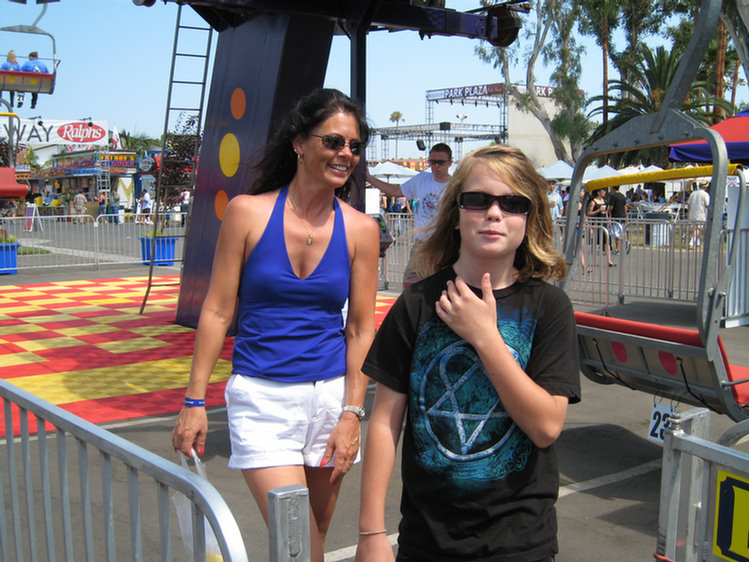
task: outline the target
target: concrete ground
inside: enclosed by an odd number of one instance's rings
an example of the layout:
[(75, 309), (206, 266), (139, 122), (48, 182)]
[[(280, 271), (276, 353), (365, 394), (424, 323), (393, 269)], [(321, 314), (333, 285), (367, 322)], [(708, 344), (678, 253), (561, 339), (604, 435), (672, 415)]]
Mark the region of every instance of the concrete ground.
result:
[[(655, 550), (659, 503), (661, 446), (646, 439), (654, 400), (652, 396), (617, 386), (601, 386), (583, 378), (582, 403), (570, 407), (564, 431), (557, 444), (562, 485), (557, 508), (559, 524), (560, 562), (592, 562), (600, 560), (651, 560)], [(210, 411), (210, 432), (205, 458), (209, 479), (227, 501), (239, 524), (252, 562), (269, 561), (267, 531), (241, 476), (227, 468), (229, 447), (223, 407)], [(357, 465), (345, 479), (326, 547), (326, 561), (352, 560), (357, 537), (360, 471)], [(170, 444), (173, 415), (132, 420), (104, 425), (111, 431), (166, 458), (176, 459)], [(646, 302), (634, 302), (609, 309), (609, 314), (642, 321), (688, 327), (694, 327), (694, 306)], [(1, 285), (82, 279), (141, 276), (148, 272), (145, 266), (107, 268), (96, 271), (89, 269), (65, 269), (45, 271), (21, 271), (16, 275), (0, 277)], [(721, 331), (731, 363), (749, 366), (749, 326)], [(389, 534), (397, 532), (400, 477), (396, 466), (388, 501), (386, 522)], [(711, 414), (711, 437), (715, 439), (734, 423), (725, 416)], [(177, 273), (180, 268), (160, 267), (157, 274)], [(367, 424), (365, 420), (361, 432), (366, 436)], [(366, 406), (371, 406), (372, 388)], [(682, 405), (680, 412), (690, 408)]]

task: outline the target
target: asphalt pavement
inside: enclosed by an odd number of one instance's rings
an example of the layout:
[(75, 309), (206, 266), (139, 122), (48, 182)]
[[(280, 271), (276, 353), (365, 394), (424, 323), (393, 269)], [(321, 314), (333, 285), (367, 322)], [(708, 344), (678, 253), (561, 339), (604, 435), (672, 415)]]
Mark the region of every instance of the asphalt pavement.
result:
[[(602, 386), (582, 378), (582, 402), (569, 408), (565, 428), (557, 444), (561, 478), (560, 498), (557, 504), (560, 552), (557, 562), (592, 562), (600, 560), (652, 560), (656, 546), (662, 447), (647, 438), (654, 400), (652, 396), (616, 385)], [(227, 501), (239, 524), (252, 562), (269, 561), (267, 530), (240, 474), (227, 468), (229, 446), (223, 407), (210, 410), (209, 436), (204, 458), (209, 479)], [(326, 545), (327, 562), (352, 560), (357, 537), (360, 476), (360, 466), (356, 466), (345, 479)], [(174, 416), (161, 416), (104, 424), (107, 429), (163, 457), (176, 459), (169, 442)], [(19, 271), (17, 275), (0, 275), (0, 286), (81, 279), (98, 279), (147, 275), (148, 268), (143, 266), (112, 266), (96, 270), (89, 268), (63, 268), (52, 270)], [(609, 308), (609, 314), (635, 320), (694, 328), (694, 305), (642, 301)], [(721, 331), (730, 362), (749, 367), (749, 326)], [(388, 532), (395, 538), (399, 516), (400, 475), (396, 465), (388, 499), (386, 521)], [(734, 423), (725, 416), (711, 414), (711, 438), (715, 439)], [(172, 274), (180, 271), (175, 267), (158, 267), (157, 274)], [(370, 387), (366, 405), (370, 409), (374, 390)], [(361, 432), (366, 435), (367, 423), (365, 418)], [(595, 308), (585, 307), (585, 312), (595, 312)], [(682, 405), (680, 412), (690, 408)]]

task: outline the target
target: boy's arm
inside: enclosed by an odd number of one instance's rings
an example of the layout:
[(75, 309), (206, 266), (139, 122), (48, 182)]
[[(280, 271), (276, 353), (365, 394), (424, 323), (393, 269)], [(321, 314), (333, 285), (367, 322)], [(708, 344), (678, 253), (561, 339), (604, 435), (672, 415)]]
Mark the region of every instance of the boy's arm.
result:
[(360, 533), (355, 562), (386, 562), (394, 560), (393, 551), (388, 539), (385, 524), (385, 507), (387, 492), (392, 472), (404, 414), (407, 396), (378, 383), (376, 389), (374, 405), (368, 428), (364, 452), (362, 473), (359, 528)]

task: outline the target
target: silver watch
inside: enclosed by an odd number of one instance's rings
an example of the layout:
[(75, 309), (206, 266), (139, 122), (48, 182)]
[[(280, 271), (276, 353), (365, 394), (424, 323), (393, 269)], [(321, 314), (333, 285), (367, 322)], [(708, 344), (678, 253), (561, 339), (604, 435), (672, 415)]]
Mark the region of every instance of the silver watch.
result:
[(361, 421), (365, 415), (365, 410), (363, 407), (350, 405), (345, 405), (342, 410), (344, 412), (351, 412), (355, 414)]

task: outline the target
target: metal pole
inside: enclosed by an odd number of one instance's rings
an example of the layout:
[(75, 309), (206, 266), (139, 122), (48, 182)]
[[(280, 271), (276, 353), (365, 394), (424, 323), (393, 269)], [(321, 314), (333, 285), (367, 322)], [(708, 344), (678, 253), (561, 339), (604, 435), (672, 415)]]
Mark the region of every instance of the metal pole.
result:
[(310, 562), (310, 532), (309, 493), (306, 487), (299, 485), (292, 485), (273, 489), (268, 494), (268, 516), (270, 555), (270, 562)]
[(8, 166), (15, 169), (15, 153), (14, 149), (13, 126), (13, 117), (18, 118), (17, 114), (13, 112), (10, 104), (4, 100), (0, 98), (0, 103), (6, 106), (7, 110), (6, 112), (0, 113), (1, 116), (7, 116), (9, 120), (8, 129)]

